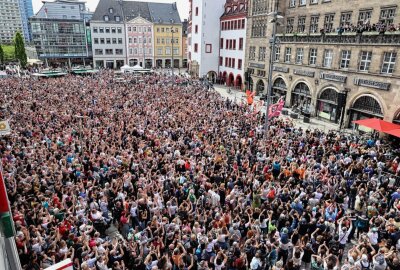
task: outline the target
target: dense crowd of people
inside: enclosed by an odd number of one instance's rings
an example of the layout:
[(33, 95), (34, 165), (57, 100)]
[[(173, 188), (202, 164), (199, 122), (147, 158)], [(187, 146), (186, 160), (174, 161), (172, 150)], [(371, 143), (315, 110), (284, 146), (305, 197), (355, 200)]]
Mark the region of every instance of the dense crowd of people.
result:
[(320, 270), (325, 269), (400, 269), (400, 191), (398, 179), (400, 169), (396, 149), (379, 139), (362, 139), (358, 137), (297, 128), (286, 118), (274, 118), (265, 137), (262, 114), (254, 115), (248, 106), (225, 99), (196, 80), (160, 75), (146, 75), (135, 84), (114, 79), (112, 71), (102, 71), (91, 77), (70, 76), (40, 80), (12, 78), (0, 80), (0, 98), (6, 111), (3, 116), (11, 119), (12, 134), (0, 139), (0, 154), (16, 231), (16, 243), (23, 269), (43, 269), (68, 258), (72, 259), (74, 269), (91, 270), (122, 269), (175, 270), (310, 269)]

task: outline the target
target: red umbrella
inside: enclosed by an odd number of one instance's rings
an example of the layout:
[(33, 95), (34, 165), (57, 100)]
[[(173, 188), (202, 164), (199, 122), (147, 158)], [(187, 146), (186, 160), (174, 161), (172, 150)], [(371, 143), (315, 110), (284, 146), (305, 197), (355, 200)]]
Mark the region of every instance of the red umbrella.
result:
[(354, 121), (354, 123), (360, 125), (368, 127), (378, 131), (388, 133), (387, 131), (389, 131), (399, 129), (400, 131), (400, 125), (399, 125), (392, 123), (380, 119), (374, 118), (370, 118), (372, 119), (365, 119)]
[(394, 130), (390, 130), (386, 132), (386, 133), (400, 138), (400, 129), (392, 129)]

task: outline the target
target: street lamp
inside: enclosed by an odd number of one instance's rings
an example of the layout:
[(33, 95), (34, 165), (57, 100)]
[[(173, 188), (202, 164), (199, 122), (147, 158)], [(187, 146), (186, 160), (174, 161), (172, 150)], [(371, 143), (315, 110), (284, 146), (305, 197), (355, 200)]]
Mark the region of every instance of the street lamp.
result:
[(172, 37), (171, 41), (172, 49), (172, 61), (171, 65), (172, 71), (172, 75), (174, 75), (174, 37), (173, 35), (175, 32), (173, 28), (173, 26), (171, 26), (171, 33)]
[(268, 22), (273, 23), (272, 36), (269, 41), (270, 45), (270, 53), (269, 66), (268, 83), (268, 87), (266, 101), (265, 123), (265, 138), (267, 138), (269, 122), (269, 116), (268, 118), (269, 109), (271, 101), (272, 89), (272, 78), (273, 66), (275, 54), (275, 49), (279, 44), (280, 42), (278, 38), (277, 40), (276, 33), (276, 28), (277, 20), (283, 18), (282, 16), (278, 15), (277, 11), (268, 14), (268, 16), (273, 16), (273, 18)]

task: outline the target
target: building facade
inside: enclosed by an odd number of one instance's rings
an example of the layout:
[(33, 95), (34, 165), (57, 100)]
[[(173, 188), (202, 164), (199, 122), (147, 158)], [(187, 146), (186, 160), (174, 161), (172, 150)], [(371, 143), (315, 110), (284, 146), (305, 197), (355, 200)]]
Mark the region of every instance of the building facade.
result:
[(328, 2), (299, 0), (297, 1), (284, 1), (280, 7), (284, 10), (285, 16), (277, 36), (280, 42), (274, 57), (273, 87), (272, 88), (274, 96), (284, 96), (287, 107), (296, 107), (318, 118), (346, 127), (352, 127), (352, 122), (356, 120), (375, 117), (389, 121), (400, 122), (400, 54), (400, 19), (398, 1), (390, 0), (382, 4), (376, 1), (353, 1), (350, 9), (343, 9), (349, 2), (344, 0), (333, 0)]
[(12, 44), (15, 34), (19, 32), (24, 35), (25, 41), (29, 41), (29, 35), (27, 31), (25, 31), (23, 18), (26, 16), (20, 12), (22, 11), (21, 4), (21, 0), (0, 0), (0, 44)]
[[(134, 1), (116, 1), (100, 0), (93, 17), (91, 21), (91, 31), (93, 38), (93, 54), (94, 62), (97, 67), (118, 68), (124, 65), (144, 65), (148, 68), (153, 67), (168, 68), (172, 66), (172, 58), (176, 68), (181, 67), (183, 63), (182, 50), (182, 25), (178, 11), (175, 3), (170, 4), (160, 3), (153, 3)], [(113, 38), (116, 38), (117, 43), (113, 45)], [(115, 33), (111, 32), (113, 28), (117, 29)], [(105, 33), (106, 29), (111, 29), (109, 33)], [(107, 43), (109, 38), (111, 43)]]
[(19, 0), (19, 4), (21, 17), (22, 25), (22, 31), (26, 41), (28, 42), (31, 41), (31, 33), (29, 23), (29, 18), (33, 16), (33, 13), (32, 0)]
[(188, 58), (187, 60), (188, 52), (188, 21), (189, 20), (185, 19), (184, 20), (182, 23), (182, 42), (181, 40), (182, 46), (181, 44), (182, 50), (182, 68), (187, 69), (188, 65)]
[(37, 51), (38, 57), (49, 66), (64, 66), (83, 65), (90, 64), (91, 60), (91, 45), (90, 32), (87, 31), (87, 26), (91, 13), (87, 10), (85, 2), (79, 1), (58, 0), (53, 2), (43, 1), (43, 5), (36, 15), (30, 18), (30, 24), (32, 35), (32, 41)]
[(220, 30), (221, 28), (219, 47), (219, 61), (218, 76), (216, 73), (217, 82), (225, 84), (228, 86), (240, 89), (244, 88), (244, 68), (246, 41), (246, 28), (247, 6), (247, 0), (227, 0), (225, 6), (225, 10), (220, 19)]
[(129, 65), (132, 66), (139, 65), (146, 68), (152, 68), (154, 60), (153, 55), (154, 46), (153, 45), (153, 24), (149, 21), (139, 16), (127, 22), (126, 27), (127, 27), (128, 45), (128, 51)]
[(278, 0), (252, 0), (248, 2), (247, 30), (246, 35), (247, 36), (246, 43), (246, 62), (245, 60), (246, 71), (245, 76), (247, 88), (255, 90), (257, 94), (263, 93), (267, 88), (267, 81), (266, 77), (268, 72), (268, 64), (270, 57), (269, 39), (272, 37), (272, 26), (268, 23), (271, 18), (266, 15), (274, 11), (277, 4), (278, 4)]
[(127, 40), (127, 33), (125, 27), (124, 15), (122, 5), (122, 3), (118, 1), (113, 1), (101, 0), (98, 4), (90, 22), (90, 28), (92, 40), (93, 63), (95, 68), (111, 68), (109, 69), (119, 68), (128, 63), (126, 40)]
[(155, 41), (154, 50), (155, 66), (161, 68), (169, 68), (171, 67), (178, 68), (182, 66), (182, 23), (175, 3), (170, 4), (152, 3), (148, 3), (154, 26), (154, 43)]
[(193, 0), (189, 1), (190, 7), (188, 33), (188, 40), (189, 52), (188, 56), (189, 68), (189, 73), (195, 77), (206, 77), (210, 80), (215, 81), (218, 73), (219, 63), (220, 18), (224, 12), (224, 1), (206, 0)]

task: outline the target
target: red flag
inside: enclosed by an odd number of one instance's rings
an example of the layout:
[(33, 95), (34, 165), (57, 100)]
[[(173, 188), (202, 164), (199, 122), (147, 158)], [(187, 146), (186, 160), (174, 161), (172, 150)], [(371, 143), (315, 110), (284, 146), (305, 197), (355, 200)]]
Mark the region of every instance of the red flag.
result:
[(271, 105), (269, 109), (268, 116), (269, 118), (278, 117), (282, 111), (284, 105), (284, 101), (283, 98), (280, 98), (278, 102), (274, 104)]

